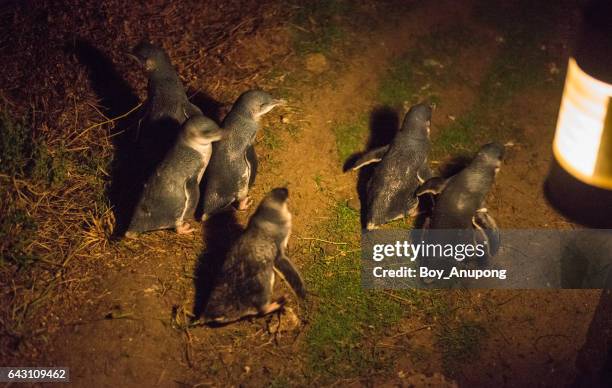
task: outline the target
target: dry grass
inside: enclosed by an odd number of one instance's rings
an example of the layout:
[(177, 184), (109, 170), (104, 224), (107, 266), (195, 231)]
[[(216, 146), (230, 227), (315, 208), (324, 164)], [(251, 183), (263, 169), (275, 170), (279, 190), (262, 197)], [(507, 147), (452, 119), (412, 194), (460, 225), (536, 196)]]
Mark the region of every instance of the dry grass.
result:
[[(0, 272), (0, 359), (39, 360), (47, 336), (67, 324), (84, 308), (83, 299), (92, 299), (90, 281), (98, 278), (104, 267), (113, 267), (126, 258), (133, 258), (135, 249), (129, 244), (111, 242), (115, 219), (107, 194), (111, 178), (116, 141), (135, 119), (146, 82), (140, 71), (125, 54), (141, 39), (146, 38), (162, 45), (170, 55), (192, 97), (226, 104), (250, 86), (267, 86), (266, 74), (290, 55), (287, 51), (289, 37), (282, 22), (288, 10), (272, 2), (244, 1), (235, 4), (214, 0), (204, 4), (198, 1), (176, 2), (150, 1), (140, 4), (112, 0), (101, 3), (93, 1), (67, 1), (63, 3), (35, 1), (4, 5), (0, 13), (1, 25), (0, 52), (5, 60), (0, 71), (0, 110), (33, 129), (27, 141), (43, 144), (48, 159), (63, 173), (47, 180), (27, 172), (26, 167), (37, 157), (31, 153), (23, 154), (23, 167), (9, 174), (0, 174), (3, 221)], [(145, 238), (143, 242), (151, 252), (165, 252), (169, 241)], [(42, 171), (50, 171), (50, 165), (42, 165)], [(22, 260), (15, 259), (15, 249)]]

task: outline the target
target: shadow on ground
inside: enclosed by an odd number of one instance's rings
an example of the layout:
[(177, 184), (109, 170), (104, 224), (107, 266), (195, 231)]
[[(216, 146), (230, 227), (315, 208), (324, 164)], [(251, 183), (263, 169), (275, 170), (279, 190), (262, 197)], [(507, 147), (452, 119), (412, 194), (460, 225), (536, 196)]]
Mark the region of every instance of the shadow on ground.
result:
[[(107, 193), (117, 222), (112, 237), (119, 238), (125, 234), (142, 193), (143, 185), (163, 159), (176, 140), (181, 124), (170, 119), (144, 124), (142, 120), (146, 114), (144, 105), (131, 114), (115, 121), (113, 125), (108, 126), (109, 136), (113, 141), (114, 155), (111, 167), (111, 178)], [(87, 67), (89, 76), (93, 89), (100, 99), (101, 110), (107, 118), (115, 118), (124, 115), (138, 105), (139, 99), (128, 83), (118, 72), (115, 65), (104, 52), (85, 40), (78, 39), (66, 46), (67, 53), (76, 55), (80, 63)], [(198, 92), (193, 95), (193, 103), (200, 108), (205, 115), (220, 123), (224, 111), (224, 105), (203, 92)]]
[[(366, 149), (365, 151), (353, 154), (344, 162), (344, 171), (350, 169), (355, 163), (359, 157), (374, 149), (390, 144), (399, 130), (400, 123), (398, 113), (391, 108), (386, 106), (376, 108), (371, 114), (369, 124), (370, 134)], [(359, 196), (361, 207), (361, 222), (362, 228), (365, 228), (367, 221), (367, 200), (366, 196), (367, 184), (374, 170), (375, 164), (365, 166), (359, 170), (357, 185), (357, 191)], [(437, 175), (446, 178), (456, 174), (469, 164), (471, 158), (464, 156), (459, 156), (449, 160), (439, 167), (439, 171)], [(418, 214), (415, 220), (415, 228), (419, 229), (426, 226), (427, 219), (433, 205), (433, 199), (428, 195), (420, 198)]]
[[(107, 127), (114, 146), (114, 155), (111, 166), (111, 180), (106, 192), (114, 212), (117, 224), (114, 231), (115, 236), (123, 235), (132, 216), (136, 201), (140, 195), (140, 184), (143, 176), (139, 174), (140, 167), (136, 155), (137, 148), (135, 140), (138, 127), (138, 118), (142, 116), (142, 107), (138, 111), (124, 118), (119, 119)], [(78, 39), (67, 45), (67, 52), (75, 54), (80, 63), (87, 68), (92, 87), (100, 99), (101, 110), (106, 117), (113, 118), (123, 115), (138, 105), (139, 100), (128, 83), (117, 71), (115, 65), (104, 52), (85, 40)]]
[[(369, 125), (370, 134), (365, 151), (355, 153), (346, 160), (343, 167), (344, 171), (350, 170), (359, 157), (372, 150), (389, 144), (393, 139), (399, 128), (399, 118), (396, 111), (391, 108), (386, 106), (382, 106), (374, 109), (370, 114)], [(362, 228), (366, 227), (367, 207), (367, 203), (366, 194), (367, 184), (373, 172), (374, 165), (366, 165), (359, 170), (357, 185), (357, 191), (361, 206), (360, 205), (361, 212), (360, 216)]]
[(194, 275), (195, 299), (193, 309), (193, 314), (196, 320), (201, 317), (211, 293), (216, 279), (224, 263), (227, 253), (233, 244), (238, 238), (243, 230), (242, 226), (239, 224), (233, 211), (228, 211), (213, 215), (206, 221), (204, 226), (205, 244), (205, 251), (199, 256)]
[(209, 95), (205, 93), (200, 91), (196, 91), (188, 90), (187, 95), (190, 96), (190, 101), (199, 108), (206, 117), (210, 118), (220, 125), (225, 115), (229, 112), (230, 106), (219, 101), (213, 98)]

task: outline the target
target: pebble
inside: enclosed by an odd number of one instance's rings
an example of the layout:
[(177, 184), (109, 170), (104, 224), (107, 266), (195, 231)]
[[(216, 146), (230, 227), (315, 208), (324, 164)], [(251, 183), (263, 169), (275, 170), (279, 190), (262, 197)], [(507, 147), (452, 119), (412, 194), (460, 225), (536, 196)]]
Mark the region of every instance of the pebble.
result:
[(324, 72), (329, 69), (329, 64), (326, 58), (323, 54), (319, 53), (314, 53), (306, 56), (305, 62), (306, 64), (306, 69), (310, 72), (316, 74), (320, 74)]

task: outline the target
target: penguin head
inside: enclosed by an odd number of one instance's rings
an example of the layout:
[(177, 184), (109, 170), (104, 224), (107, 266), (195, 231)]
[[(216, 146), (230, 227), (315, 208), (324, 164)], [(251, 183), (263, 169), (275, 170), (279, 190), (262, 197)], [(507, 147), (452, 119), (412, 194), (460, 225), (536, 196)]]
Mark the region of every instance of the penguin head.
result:
[(287, 101), (280, 99), (275, 99), (269, 94), (261, 90), (249, 90), (241, 95), (235, 103), (232, 109), (237, 111), (256, 121), (262, 116), (270, 111), (275, 107), (280, 105), (284, 105)]
[(136, 46), (133, 50), (133, 56), (144, 68), (147, 73), (151, 73), (171, 66), (169, 57), (163, 49), (147, 41), (143, 41)]
[(209, 145), (211, 143), (222, 139), (222, 132), (216, 123), (212, 120), (202, 115), (197, 115), (188, 119), (183, 125), (182, 135), (186, 144), (192, 148), (196, 148)]
[(499, 170), (504, 156), (505, 150), (504, 146), (498, 143), (493, 142), (486, 144), (480, 148), (474, 160), (474, 163), (485, 168), (493, 168), (496, 174)]
[(289, 193), (287, 188), (275, 188), (268, 194), (271, 200), (277, 203), (281, 204), (285, 204), (288, 200)]
[(405, 116), (400, 133), (402, 133), (412, 138), (419, 138), (428, 139), (429, 137), (432, 113), (432, 106), (425, 104), (419, 104), (412, 106)]
[(268, 193), (263, 199), (251, 219), (249, 225), (253, 225), (264, 230), (269, 234), (275, 235), (280, 233), (283, 234), (285, 229), (291, 225), (291, 214), (287, 207), (289, 193), (287, 188), (275, 188)]

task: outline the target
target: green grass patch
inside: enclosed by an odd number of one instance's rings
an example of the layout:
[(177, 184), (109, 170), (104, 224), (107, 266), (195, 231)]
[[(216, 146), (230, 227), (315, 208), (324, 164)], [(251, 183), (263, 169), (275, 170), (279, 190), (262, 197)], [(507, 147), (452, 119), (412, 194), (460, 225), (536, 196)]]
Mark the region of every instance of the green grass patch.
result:
[(294, 48), (299, 55), (303, 55), (316, 52), (326, 54), (331, 50), (334, 45), (345, 37), (345, 28), (342, 18), (353, 11), (353, 3), (347, 0), (312, 0), (305, 2), (300, 2), (296, 4), (297, 10), (294, 16), (293, 23), (298, 27), (294, 29)]
[(37, 182), (45, 182), (48, 186), (56, 187), (64, 183), (67, 176), (67, 158), (62, 146), (53, 153), (45, 141), (36, 137), (31, 126), (27, 124), (27, 119), (17, 120), (10, 117), (5, 113), (0, 113), (0, 172), (10, 176), (17, 177), (30, 178)]
[(262, 138), (264, 145), (268, 150), (275, 150), (279, 149), (283, 146), (283, 142), (278, 133), (277, 132), (278, 128), (274, 128), (264, 127), (264, 134)]
[(68, 158), (63, 146), (60, 146), (53, 154), (45, 142), (41, 141), (37, 141), (34, 147), (28, 171), (29, 176), (36, 181), (41, 181), (46, 182), (48, 186), (56, 188), (64, 184), (68, 175)]
[(336, 145), (340, 161), (343, 162), (351, 155), (360, 150), (363, 149), (363, 145), (369, 131), (367, 118), (364, 116), (353, 122), (347, 123), (336, 124), (334, 130), (336, 141)]
[[(555, 20), (560, 11), (558, 5), (551, 2), (541, 1), (519, 0), (502, 6), (482, 0), (476, 6), (475, 16), (482, 22), (498, 30), (503, 40), (498, 54), (494, 60), (487, 74), (481, 83), (480, 97), (481, 103), (493, 109), (505, 103), (524, 89), (541, 87), (548, 84), (560, 85), (560, 82), (550, 82), (551, 78), (547, 68), (547, 63), (554, 59), (545, 48), (547, 44), (553, 36)], [(515, 22), (520, 19), (520, 23)]]
[(21, 122), (12, 119), (7, 115), (1, 112), (0, 117), (0, 172), (11, 176), (15, 176), (23, 174), (33, 152), (31, 145), (33, 141), (32, 136), (32, 131), (30, 127)]
[(14, 207), (14, 205), (9, 203), (10, 199), (5, 192), (3, 199), (8, 208), (4, 208), (2, 217), (0, 217), (0, 267), (9, 264), (13, 264), (24, 268), (38, 259), (31, 251), (30, 246), (34, 239), (37, 228), (35, 221), (25, 210)]
[(491, 111), (500, 107), (526, 88), (539, 88), (551, 84), (551, 78), (546, 65), (551, 59), (547, 53), (540, 48), (540, 43), (532, 37), (526, 37), (516, 34), (510, 34), (506, 39), (481, 83), (479, 91), (479, 103)]
[(455, 68), (456, 53), (477, 43), (479, 38), (477, 33), (473, 30), (464, 26), (455, 25), (447, 28), (436, 30), (424, 37), (419, 39), (412, 49), (392, 63), (388, 72), (380, 83), (378, 93), (378, 100), (384, 105), (397, 108), (406, 103), (412, 104), (426, 100), (433, 103), (440, 103), (440, 93), (444, 87), (460, 76), (459, 69)]
[(332, 238), (343, 244), (330, 244), (319, 241), (310, 248), (316, 255), (306, 274), (307, 282), (319, 300), (318, 307), (311, 318), (311, 325), (306, 337), (307, 359), (310, 372), (318, 377), (331, 381), (336, 378), (363, 375), (390, 365), (388, 357), (369, 346), (366, 340), (374, 338), (386, 327), (398, 322), (402, 315), (402, 308), (398, 302), (389, 299), (379, 292), (365, 291), (361, 285), (359, 237), (360, 226), (359, 213), (341, 201), (334, 206), (332, 219), (324, 226), (325, 238)]
[(414, 64), (415, 58), (411, 55), (398, 60), (393, 63), (387, 76), (381, 80), (379, 88), (379, 101), (384, 105), (393, 106), (397, 106), (401, 104), (405, 101), (411, 101), (418, 90), (418, 86), (414, 78)]
[(483, 116), (479, 111), (473, 110), (458, 118), (440, 130), (437, 137), (432, 142), (432, 157), (437, 158), (449, 154), (455, 154), (459, 151), (463, 151), (472, 152), (476, 150), (478, 146), (474, 139), (483, 131), (482, 124)]
[(447, 373), (452, 374), (462, 364), (472, 363), (478, 357), (483, 339), (486, 339), (487, 333), (483, 326), (476, 322), (464, 321), (454, 326), (444, 325), (437, 335), (437, 345), (442, 353), (443, 365)]
[(552, 87), (561, 88), (561, 77), (554, 78), (549, 74), (548, 65), (553, 59), (547, 51), (542, 49), (551, 36), (553, 15), (558, 12), (555, 5), (549, 2), (522, 0), (503, 5), (482, 1), (477, 4), (475, 14), (477, 20), (497, 30), (503, 40), (496, 55), (476, 90), (478, 98), (470, 110), (446, 126), (440, 129), (438, 137), (433, 141), (433, 150), (434, 158), (460, 151), (474, 152), (480, 144), (493, 140), (502, 141), (517, 134), (516, 128), (511, 118), (504, 112), (504, 108), (515, 98), (526, 91), (542, 88)]

